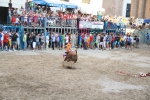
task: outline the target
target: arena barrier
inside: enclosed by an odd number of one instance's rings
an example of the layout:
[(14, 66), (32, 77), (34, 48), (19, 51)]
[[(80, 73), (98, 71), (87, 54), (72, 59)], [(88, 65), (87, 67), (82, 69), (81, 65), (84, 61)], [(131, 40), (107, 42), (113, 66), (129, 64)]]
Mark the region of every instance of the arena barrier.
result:
[[(18, 32), (19, 34), (20, 46), (19, 44), (20, 48), (23, 48), (23, 38), (24, 32), (28, 32), (30, 33), (32, 32), (40, 34), (44, 33), (45, 35), (45, 37), (48, 33), (51, 34), (53, 32), (57, 32), (61, 34), (67, 34), (67, 33), (79, 35), (77, 34), (81, 33), (85, 33), (90, 34), (90, 33), (94, 34), (103, 33), (105, 34), (108, 33), (125, 34), (126, 30), (126, 27), (124, 25), (118, 24), (121, 25), (117, 27), (117, 26), (118, 25), (113, 23), (107, 26), (107, 23), (100, 24), (102, 23), (100, 22), (91, 22), (94, 23), (99, 23), (100, 26), (97, 26), (101, 28), (94, 28), (90, 26), (90, 22), (86, 22), (82, 21), (82, 26), (83, 28), (77, 27), (81, 25), (77, 25), (77, 20), (73, 19), (66, 20), (65, 18), (65, 20), (61, 19), (61, 20), (59, 18), (58, 23), (59, 21), (64, 21), (66, 23), (70, 23), (70, 22), (73, 23), (68, 26), (67, 24), (62, 25), (62, 24), (59, 25), (59, 23), (57, 24), (57, 19), (53, 19), (53, 22), (56, 23), (55, 25), (52, 25), (52, 23), (49, 23), (46, 17), (45, 19), (39, 23), (37, 24), (40, 24), (42, 22), (42, 26), (36, 25), (35, 26), (35, 27), (31, 25), (32, 26), (16, 25), (15, 24), (8, 26), (4, 26), (4, 31), (9, 31)], [(87, 23), (90, 27), (91, 28), (84, 28), (84, 27), (84, 23), (86, 27)], [(48, 19), (52, 21), (52, 17), (51, 19)], [(116, 25), (114, 26), (112, 28), (112, 25)], [(110, 26), (111, 26), (111, 28), (107, 27)], [(59, 22), (61, 23), (63, 23), (64, 22)], [(69, 22), (67, 21), (71, 21)]]

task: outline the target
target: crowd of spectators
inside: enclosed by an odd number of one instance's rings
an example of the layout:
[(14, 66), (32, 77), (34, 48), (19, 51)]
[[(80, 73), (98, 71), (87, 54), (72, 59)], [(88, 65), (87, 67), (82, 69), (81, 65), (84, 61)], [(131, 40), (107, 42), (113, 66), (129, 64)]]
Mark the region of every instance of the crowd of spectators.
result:
[[(28, 50), (32, 50), (34, 51), (39, 50), (43, 50), (51, 48), (53, 50), (57, 49), (61, 50), (66, 48), (64, 47), (69, 43), (71, 43), (72, 47), (78, 47), (78, 48), (86, 50), (91, 49), (106, 50), (120, 48), (132, 49), (133, 48), (139, 48), (140, 37), (136, 34), (131, 35), (127, 33), (126, 35), (122, 35), (120, 34), (116, 35), (115, 33), (111, 33), (103, 34), (105, 33), (89, 34), (85, 33), (79, 34), (69, 34), (71, 33), (65, 34), (59, 34), (61, 33), (50, 31), (52, 32), (47, 32), (47, 35), (44, 35), (44, 33), (40, 34), (41, 33), (37, 33), (31, 32), (33, 33), (25, 32), (22, 37), (17, 33), (19, 32), (4, 31), (0, 31), (0, 50), (12, 51), (12, 50), (14, 51), (22, 49), (25, 51)], [(146, 37), (146, 43), (149, 44), (150, 40), (149, 34), (147, 34)], [(23, 41), (23, 43), (21, 44), (21, 41)], [(21, 48), (21, 46), (22, 44), (23, 48)]]
[(79, 21), (100, 21), (104, 22), (104, 29), (115, 29), (126, 28), (126, 25), (128, 28), (139, 29), (146, 28), (150, 28), (150, 23), (149, 25), (150, 20), (148, 19), (135, 19), (132, 17), (129, 19), (125, 18), (121, 16), (112, 16), (100, 14), (98, 13), (97, 15), (87, 14), (82, 13), (79, 9), (78, 12), (76, 9), (61, 11), (62, 10), (52, 11), (50, 7), (44, 6), (39, 5), (31, 1), (29, 1), (27, 0), (25, 4), (25, 8), (22, 7), (18, 9), (19, 8), (12, 8), (12, 5), (11, 0), (10, 0), (8, 12), (8, 23), (12, 23), (14, 25), (32, 26), (34, 27), (38, 26), (39, 27), (44, 27), (44, 21), (46, 21), (46, 25), (49, 26), (64, 26), (69, 27), (67, 26), (73, 27), (77, 27), (79, 23)]
[[(8, 15), (8, 23), (12, 23), (14, 25), (32, 26), (36, 27), (36, 26), (40, 27), (44, 27), (44, 21), (48, 22), (45, 24), (48, 26), (70, 26), (77, 27), (78, 22), (81, 21), (101, 21), (105, 22), (105, 26), (104, 24), (105, 29), (108, 28), (114, 29), (117, 28), (125, 28), (125, 25), (127, 25), (127, 21), (126, 18), (120, 17), (114, 16), (116, 17), (106, 15), (106, 16), (101, 15), (103, 14), (98, 15), (86, 14), (82, 13), (79, 9), (78, 12), (76, 9), (68, 10), (67, 9), (64, 11), (59, 10), (55, 11), (52, 11), (50, 7), (44, 6), (39, 5), (31, 1), (28, 2), (28, 0), (27, 1), (25, 4), (25, 8), (22, 7), (18, 9), (19, 8), (12, 8), (12, 4), (9, 4)], [(11, 0), (10, 1), (11, 3)]]
[(138, 30), (145, 28), (150, 28), (150, 19), (146, 19), (140, 18), (141, 19), (138, 18), (134, 19), (136, 18), (132, 17), (130, 18), (130, 22), (128, 26), (133, 29), (140, 29)]

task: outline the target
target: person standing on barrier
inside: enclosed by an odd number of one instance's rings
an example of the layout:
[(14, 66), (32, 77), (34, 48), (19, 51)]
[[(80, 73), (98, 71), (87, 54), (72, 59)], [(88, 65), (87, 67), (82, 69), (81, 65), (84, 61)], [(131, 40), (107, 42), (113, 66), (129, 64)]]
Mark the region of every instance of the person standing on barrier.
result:
[(11, 0), (9, 0), (8, 6), (11, 10), (12, 6)]
[(28, 10), (29, 6), (28, 0), (26, 0), (25, 5), (25, 10)]

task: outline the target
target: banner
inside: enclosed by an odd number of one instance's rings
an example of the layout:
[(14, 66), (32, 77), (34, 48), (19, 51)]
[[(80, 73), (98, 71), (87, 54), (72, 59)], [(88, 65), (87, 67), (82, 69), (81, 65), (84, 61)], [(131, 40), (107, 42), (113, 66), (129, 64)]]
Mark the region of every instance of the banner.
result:
[(92, 28), (103, 29), (104, 23), (105, 22), (90, 22), (84, 21), (80, 21), (79, 26), (79, 28), (82, 28), (80, 29), (85, 28)]

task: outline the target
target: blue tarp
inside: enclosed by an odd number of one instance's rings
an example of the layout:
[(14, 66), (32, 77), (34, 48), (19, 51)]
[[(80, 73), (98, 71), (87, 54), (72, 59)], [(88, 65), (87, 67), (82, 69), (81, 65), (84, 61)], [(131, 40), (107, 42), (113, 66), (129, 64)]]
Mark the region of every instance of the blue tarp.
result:
[(53, 7), (57, 7), (70, 8), (78, 8), (78, 6), (74, 4), (67, 2), (56, 1), (48, 0), (31, 0), (34, 2), (41, 5), (45, 5)]
[(42, 0), (31, 0), (37, 4), (46, 5), (48, 3), (46, 1)]

